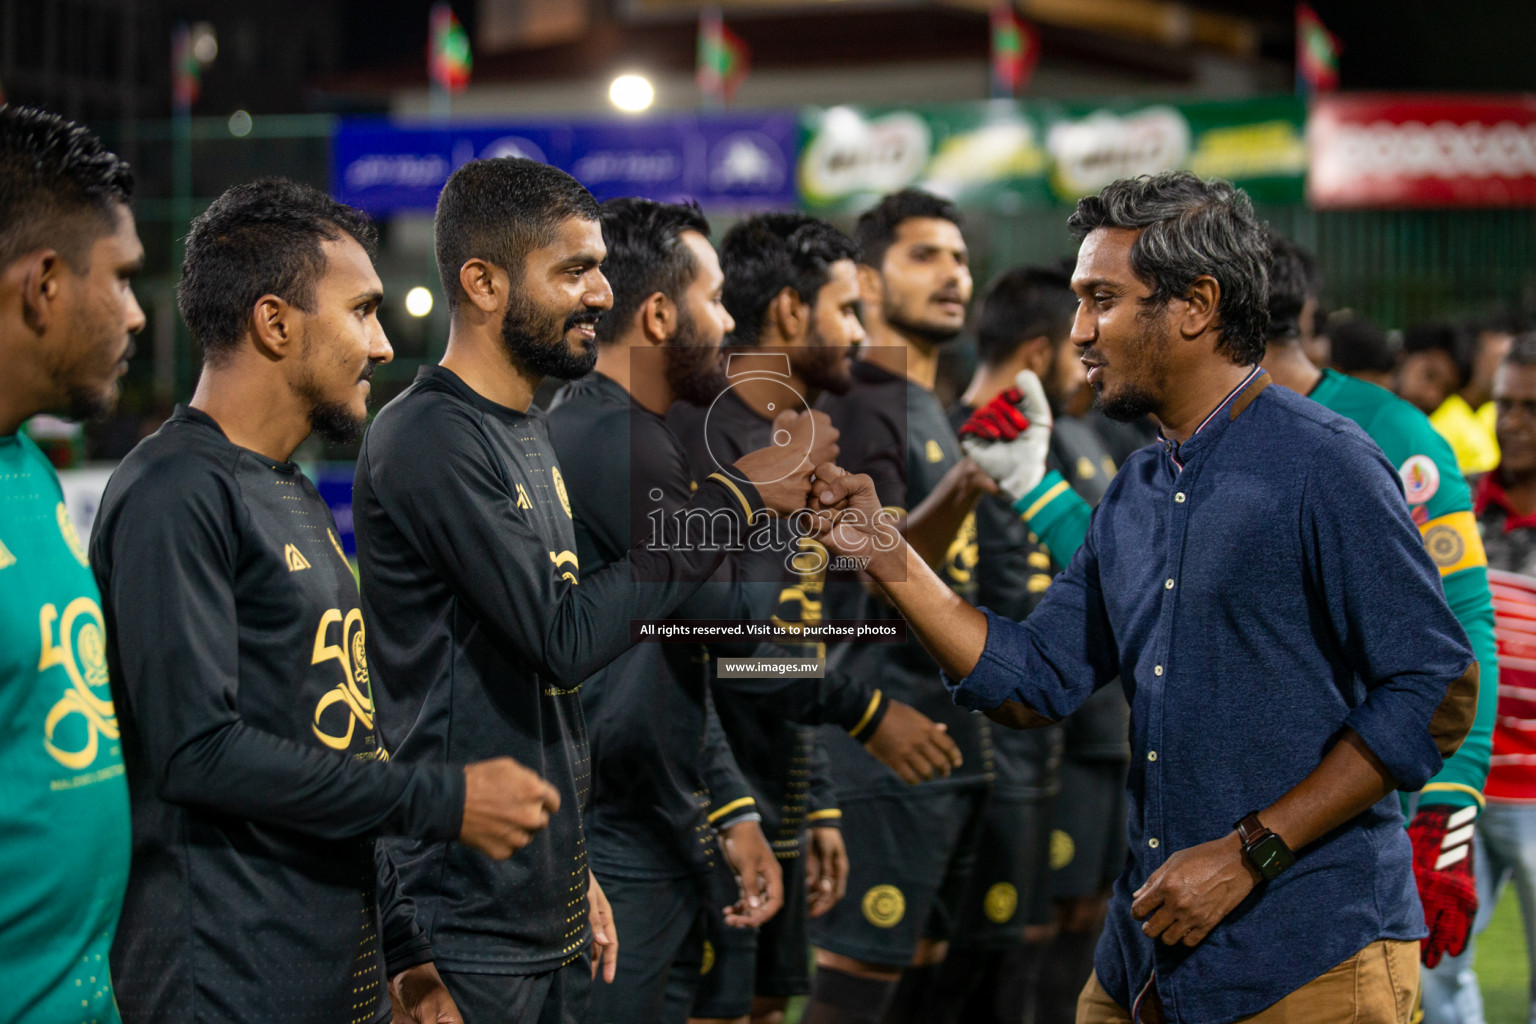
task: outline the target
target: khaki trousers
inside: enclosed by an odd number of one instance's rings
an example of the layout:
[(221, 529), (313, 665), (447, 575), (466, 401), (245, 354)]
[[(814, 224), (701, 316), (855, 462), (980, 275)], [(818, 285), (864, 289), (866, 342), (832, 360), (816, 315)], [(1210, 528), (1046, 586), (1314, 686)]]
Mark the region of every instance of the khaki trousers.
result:
[[(1418, 998), (1420, 945), (1417, 941), (1379, 940), (1257, 1014), (1242, 1018), (1237, 1024), (1407, 1024)], [(1111, 999), (1093, 974), (1079, 997), (1075, 1024), (1133, 1024), (1129, 1011)], [(1138, 1024), (1164, 1024), (1162, 1007), (1154, 988), (1143, 1003)]]

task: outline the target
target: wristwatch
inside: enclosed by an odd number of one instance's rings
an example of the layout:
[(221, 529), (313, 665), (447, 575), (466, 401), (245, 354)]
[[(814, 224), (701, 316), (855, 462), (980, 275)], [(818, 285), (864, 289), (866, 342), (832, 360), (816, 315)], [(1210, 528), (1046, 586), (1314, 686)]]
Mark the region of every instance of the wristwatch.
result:
[(1246, 857), (1258, 870), (1265, 880), (1273, 879), (1294, 864), (1295, 857), (1282, 838), (1260, 823), (1257, 812), (1252, 812), (1240, 820), (1234, 827), (1238, 833)]

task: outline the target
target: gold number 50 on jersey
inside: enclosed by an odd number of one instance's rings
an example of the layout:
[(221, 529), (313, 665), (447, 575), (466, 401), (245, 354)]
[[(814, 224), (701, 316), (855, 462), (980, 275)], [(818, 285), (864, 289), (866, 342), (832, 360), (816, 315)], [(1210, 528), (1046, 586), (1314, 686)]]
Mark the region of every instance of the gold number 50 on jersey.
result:
[[(344, 616), (338, 609), (329, 609), (322, 615), (315, 634), (312, 665), (334, 660), (342, 667), (343, 681), (319, 699), (314, 714), (313, 732), (321, 742), (337, 751), (350, 748), (356, 726), (360, 723), (364, 729), (371, 730), (373, 709), (365, 648), (365, 632), (361, 610), (353, 609)], [(339, 703), (347, 716), (345, 732), (328, 732), (322, 724), (328, 710)], [(328, 643), (331, 627), (340, 624), (340, 644)], [(338, 713), (333, 713), (330, 718), (334, 723)]]
[[(70, 686), (45, 717), (44, 745), (49, 754), (65, 768), (79, 770), (90, 766), (97, 757), (100, 736), (114, 741), (120, 736), (109, 687), (103, 615), (97, 603), (89, 597), (79, 597), (67, 604), (61, 620), (55, 604), (44, 604), (40, 610), (41, 656), (38, 667), (40, 674), (58, 665), (65, 670)], [(61, 725), (78, 716), (85, 729), (83, 739), (78, 739), (73, 729), (65, 731), (69, 734), (68, 748), (59, 745)], [(53, 627), (58, 623), (57, 643)]]

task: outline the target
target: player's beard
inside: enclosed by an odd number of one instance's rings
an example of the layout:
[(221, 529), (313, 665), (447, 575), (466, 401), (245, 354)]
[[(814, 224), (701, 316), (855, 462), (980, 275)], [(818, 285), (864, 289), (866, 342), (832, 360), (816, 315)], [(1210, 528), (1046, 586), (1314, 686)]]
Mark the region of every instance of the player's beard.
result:
[(668, 385), (676, 399), (697, 406), (707, 406), (721, 394), (729, 383), (725, 373), (719, 344), (710, 344), (701, 336), (697, 322), (687, 310), (679, 306), (679, 320), (676, 333), (665, 350), (665, 374)]
[(805, 345), (799, 349), (795, 357), (795, 367), (808, 390), (821, 391), (837, 395), (846, 394), (852, 385), (850, 348), (834, 348), (826, 344), (814, 327)]
[[(350, 403), (327, 399), (312, 376), (293, 386), (296, 393), (309, 402), (309, 420), (312, 432), (317, 434), (328, 443), (342, 446), (355, 444), (361, 439), (367, 420), (366, 414), (359, 418), (352, 412)], [(371, 380), (376, 365), (370, 362), (367, 367), (358, 377), (358, 381)]]
[(585, 376), (595, 367), (597, 356), (596, 341), (582, 339), (581, 350), (573, 352), (565, 340), (568, 332), (580, 324), (597, 325), (603, 311), (584, 307), (567, 315), (542, 312), (533, 302), (514, 293), (510, 298), (502, 329), (502, 340), (509, 358), (536, 376), (572, 380)]

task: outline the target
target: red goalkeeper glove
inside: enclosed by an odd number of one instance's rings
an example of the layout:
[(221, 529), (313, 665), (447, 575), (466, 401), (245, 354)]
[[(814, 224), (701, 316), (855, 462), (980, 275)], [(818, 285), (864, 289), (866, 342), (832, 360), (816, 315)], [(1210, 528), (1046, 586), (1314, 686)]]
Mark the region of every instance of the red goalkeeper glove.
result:
[(1478, 906), (1472, 851), (1476, 806), (1457, 809), (1444, 806), (1431, 806), (1418, 811), (1408, 829), (1413, 849), (1415, 876), (1430, 935), (1422, 943), (1422, 957), (1425, 967), (1434, 968), (1445, 955), (1460, 955), (1466, 948)]

